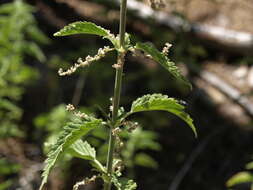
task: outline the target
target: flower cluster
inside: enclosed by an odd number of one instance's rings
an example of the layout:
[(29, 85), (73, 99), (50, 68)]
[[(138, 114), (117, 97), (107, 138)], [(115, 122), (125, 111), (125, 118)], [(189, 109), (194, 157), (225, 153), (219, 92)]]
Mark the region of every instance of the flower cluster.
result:
[(162, 53), (166, 56), (168, 56), (169, 50), (172, 46), (173, 45), (169, 43), (165, 43), (165, 47), (163, 48)]
[(139, 127), (139, 123), (137, 122), (125, 121), (123, 124), (127, 127), (127, 131), (131, 133), (133, 131), (138, 127)]
[(118, 69), (122, 68), (123, 65), (125, 60), (125, 53), (126, 55), (125, 51), (124, 53), (119, 54), (119, 56), (117, 64), (113, 64), (112, 67), (116, 69)]
[(130, 48), (132, 49), (128, 49), (132, 52), (133, 57), (137, 57), (142, 59), (149, 58), (147, 59), (152, 59), (152, 56), (146, 53), (134, 48)]
[(83, 118), (87, 118), (90, 117), (86, 114), (79, 111), (78, 112), (74, 111), (75, 109), (75, 108), (72, 104), (68, 104), (66, 107), (66, 110), (69, 111), (73, 111), (73, 113), (76, 117)]
[(99, 49), (97, 54), (93, 57), (92, 57), (88, 55), (85, 59), (84, 61), (82, 58), (80, 58), (76, 61), (78, 62), (73, 65), (75, 66), (71, 66), (68, 70), (64, 71), (63, 70), (62, 68), (59, 69), (58, 74), (61, 76), (70, 75), (74, 73), (79, 67), (82, 67), (89, 66), (92, 62), (97, 61), (102, 58), (110, 51), (114, 50), (114, 48), (110, 48), (109, 46), (104, 46), (106, 47), (102, 48)]
[(73, 190), (78, 190), (80, 186), (83, 186), (89, 184), (94, 183), (97, 177), (95, 174), (94, 176), (93, 176), (90, 178), (86, 178), (82, 181), (78, 182), (73, 186)]
[(74, 112), (74, 115), (80, 118), (86, 118), (90, 117), (86, 114), (79, 111), (78, 112)]
[(67, 111), (71, 111), (75, 110), (75, 108), (72, 104), (68, 104), (67, 106), (66, 104), (66, 109)]
[(118, 127), (116, 129), (115, 127), (112, 131), (112, 135), (114, 136), (116, 142), (115, 153), (119, 154), (120, 153), (122, 148), (123, 148), (124, 144), (121, 138), (120, 139), (120, 134), (122, 131), (122, 129)]

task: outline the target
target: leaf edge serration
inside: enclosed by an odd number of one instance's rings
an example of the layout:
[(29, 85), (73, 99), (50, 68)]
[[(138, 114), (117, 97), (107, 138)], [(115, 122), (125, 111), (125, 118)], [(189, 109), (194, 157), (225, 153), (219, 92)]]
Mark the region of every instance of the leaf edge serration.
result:
[(196, 137), (197, 137), (197, 133), (196, 128), (193, 123), (193, 120), (188, 113), (185, 112), (185, 106), (180, 103), (181, 102), (173, 98), (169, 98), (167, 95), (159, 94), (161, 93), (157, 93), (155, 94), (148, 94), (138, 98), (133, 102), (131, 107), (130, 114), (131, 114), (144, 111), (166, 111), (173, 114), (177, 116), (187, 123), (192, 130), (195, 136)]
[(100, 119), (93, 118), (89, 118), (89, 120), (83, 121), (79, 119), (77, 119), (73, 122), (69, 122), (63, 129), (63, 130), (60, 134), (56, 142), (51, 148), (44, 163), (46, 163), (45, 164), (42, 175), (42, 181), (39, 190), (42, 190), (44, 185), (48, 182), (47, 181), (48, 177), (51, 170), (62, 153), (77, 140), (86, 134), (92, 129), (102, 124), (102, 120)]

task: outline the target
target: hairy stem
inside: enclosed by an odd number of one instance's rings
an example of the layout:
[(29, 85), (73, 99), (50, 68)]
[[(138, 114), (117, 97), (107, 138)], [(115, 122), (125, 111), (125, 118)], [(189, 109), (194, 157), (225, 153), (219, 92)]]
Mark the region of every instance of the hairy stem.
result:
[(121, 51), (123, 52), (118, 52), (117, 65), (120, 67), (115, 67), (116, 71), (115, 82), (114, 92), (113, 103), (112, 118), (112, 122), (113, 126), (110, 128), (109, 135), (109, 143), (107, 159), (107, 173), (109, 177), (109, 181), (105, 182), (104, 189), (105, 190), (111, 190), (111, 180), (112, 170), (113, 158), (115, 142), (115, 138), (113, 135), (113, 130), (117, 120), (118, 111), (119, 107), (121, 91), (122, 77), (124, 63), (125, 51), (124, 44), (125, 40), (125, 36), (126, 20), (127, 0), (121, 0), (120, 17), (120, 30), (119, 28), (120, 41)]

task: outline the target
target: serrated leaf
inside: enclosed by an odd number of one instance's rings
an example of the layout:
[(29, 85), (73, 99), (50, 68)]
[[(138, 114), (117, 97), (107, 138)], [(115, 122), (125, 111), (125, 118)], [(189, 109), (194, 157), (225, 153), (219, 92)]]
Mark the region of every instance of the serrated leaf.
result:
[(102, 165), (96, 158), (96, 152), (94, 148), (87, 142), (85, 141), (84, 143), (83, 141), (79, 139), (75, 143), (70, 146), (70, 150), (69, 150), (72, 156), (73, 156), (87, 160), (91, 161), (91, 164), (101, 172), (105, 172), (105, 169)]
[(78, 21), (80, 22), (75, 22), (70, 24), (66, 26), (62, 29), (54, 34), (54, 36), (67, 36), (77, 34), (91, 34), (100, 36), (109, 40), (110, 40), (116, 49), (119, 48), (118, 45), (117, 46), (119, 40), (115, 38), (115, 36), (114, 35), (110, 33), (110, 31), (103, 28), (91, 22), (83, 21), (84, 22)]
[(44, 185), (47, 181), (47, 179), (51, 170), (54, 166), (56, 162), (61, 155), (63, 153), (75, 142), (83, 136), (87, 134), (91, 129), (93, 129), (98, 126), (101, 126), (102, 122), (102, 120), (91, 117), (85, 119), (79, 120), (81, 119), (76, 119), (76, 120), (67, 124), (63, 129), (55, 144), (51, 147), (51, 149), (48, 154), (47, 158), (45, 162), (45, 167), (44, 167), (42, 176), (43, 178), (40, 188), (40, 190), (42, 190), (42, 189)]
[(101, 36), (105, 37), (111, 34), (110, 33), (108, 30), (107, 30), (91, 22), (87, 22), (86, 21), (82, 22), (75, 22), (70, 24), (66, 26), (62, 29), (54, 34), (54, 36), (66, 36), (76, 34), (92, 34)]
[(253, 175), (248, 172), (240, 172), (236, 174), (229, 179), (226, 184), (228, 186), (226, 187), (231, 187), (238, 184), (244, 183), (253, 182)]
[(71, 153), (72, 155), (83, 159), (90, 160), (92, 161), (93, 160), (96, 158), (96, 153), (95, 149), (91, 147), (91, 145), (87, 142), (85, 141), (84, 143), (81, 139), (77, 140), (74, 144), (72, 144), (70, 148), (72, 152)]
[(137, 43), (135, 47), (135, 48), (143, 51), (147, 54), (151, 56), (153, 60), (159, 63), (173, 76), (177, 79), (181, 80), (182, 81), (186, 84), (191, 88), (192, 88), (190, 83), (189, 82), (181, 73), (179, 69), (175, 64), (174, 62), (170, 61), (168, 57), (162, 53), (156, 48), (152, 45), (148, 43)]
[(197, 134), (195, 126), (194, 126), (192, 118), (185, 111), (184, 112), (185, 108), (183, 105), (179, 103), (179, 101), (173, 98), (168, 98), (168, 96), (167, 95), (157, 94), (151, 94), (153, 95), (148, 94), (141, 97), (134, 101), (131, 107), (130, 113), (128, 115), (132, 114), (133, 113), (145, 111), (166, 111), (171, 113), (177, 116), (183, 120), (190, 126), (194, 133), (197, 138)]
[(120, 179), (115, 176), (113, 176), (112, 179), (113, 184), (114, 184), (117, 189), (118, 190), (136, 190), (137, 188), (137, 184), (132, 180), (130, 180), (123, 178)]

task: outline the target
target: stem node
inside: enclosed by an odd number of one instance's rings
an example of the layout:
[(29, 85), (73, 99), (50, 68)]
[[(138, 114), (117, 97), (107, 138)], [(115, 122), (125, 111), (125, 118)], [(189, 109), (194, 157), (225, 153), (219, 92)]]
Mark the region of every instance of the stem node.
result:
[(125, 60), (125, 54), (126, 54), (124, 46), (125, 38), (126, 18), (127, 6), (127, 0), (122, 0), (121, 2), (120, 15), (120, 27), (119, 31), (120, 39), (120, 49), (122, 49), (123, 50), (118, 52), (117, 64), (113, 66), (116, 70), (115, 82), (114, 93), (113, 101), (112, 118), (112, 122), (113, 126), (110, 127), (109, 134), (109, 143), (107, 159), (107, 174), (110, 178), (108, 182), (105, 182), (104, 186), (104, 190), (111, 190), (111, 177), (113, 172), (112, 169), (113, 158), (115, 143), (115, 138), (113, 135), (113, 130), (116, 126), (119, 106), (121, 91), (122, 78), (124, 62)]

